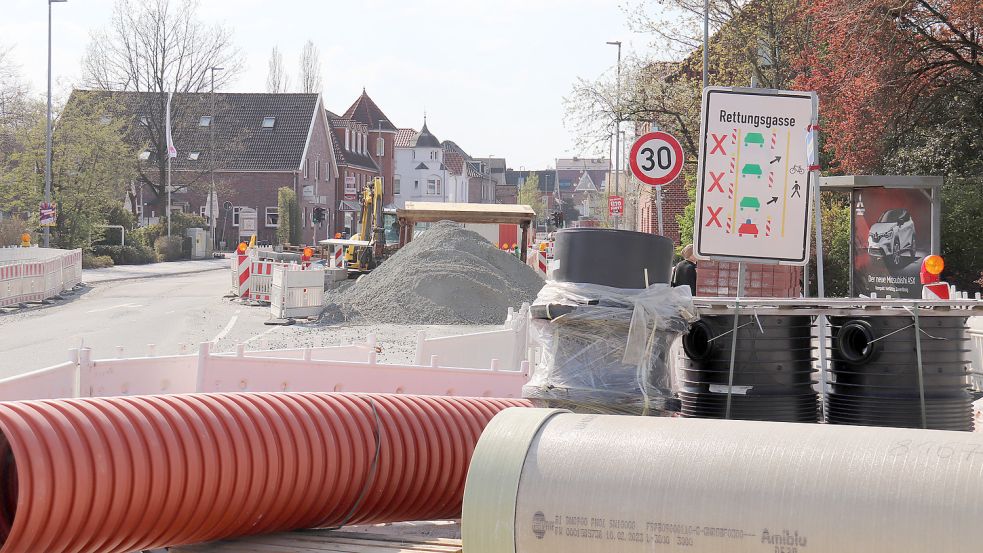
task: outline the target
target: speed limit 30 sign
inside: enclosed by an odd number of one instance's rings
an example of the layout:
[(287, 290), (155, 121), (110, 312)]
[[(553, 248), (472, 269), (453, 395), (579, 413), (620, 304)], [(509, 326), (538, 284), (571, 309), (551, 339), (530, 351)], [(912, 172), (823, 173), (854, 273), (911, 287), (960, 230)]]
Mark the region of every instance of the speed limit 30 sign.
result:
[(635, 142), (630, 152), (629, 163), (633, 174), (641, 181), (649, 185), (658, 186), (668, 184), (680, 175), (683, 165), (683, 155), (682, 148), (678, 140), (668, 133), (657, 131), (643, 135)]

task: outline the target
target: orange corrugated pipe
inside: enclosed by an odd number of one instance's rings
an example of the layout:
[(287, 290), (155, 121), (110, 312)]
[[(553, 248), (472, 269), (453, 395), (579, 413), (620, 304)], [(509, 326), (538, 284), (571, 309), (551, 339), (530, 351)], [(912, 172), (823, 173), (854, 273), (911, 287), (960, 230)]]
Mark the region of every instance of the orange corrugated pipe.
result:
[(459, 518), (468, 463), (481, 431), (496, 413), (510, 406), (527, 406), (524, 400), (375, 394), (307, 393), (239, 393), (48, 400), (0, 403), (0, 523), (1, 553), (127, 552), (285, 530), (400, 521)]

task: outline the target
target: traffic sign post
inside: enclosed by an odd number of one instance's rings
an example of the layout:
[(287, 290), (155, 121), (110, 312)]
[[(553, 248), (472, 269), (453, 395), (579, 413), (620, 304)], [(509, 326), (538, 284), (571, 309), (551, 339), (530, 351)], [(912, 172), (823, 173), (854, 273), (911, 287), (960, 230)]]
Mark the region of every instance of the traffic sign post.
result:
[(633, 145), (629, 158), (629, 162), (632, 172), (640, 181), (653, 186), (661, 186), (669, 183), (679, 176), (684, 162), (682, 148), (678, 140), (668, 133), (658, 131), (648, 133), (640, 137)]
[(681, 173), (684, 161), (682, 148), (678, 140), (670, 134), (659, 131), (644, 134), (633, 144), (629, 158), (629, 164), (634, 176), (644, 183), (651, 185), (655, 188), (658, 223), (658, 230), (660, 235), (664, 235), (662, 205), (662, 187), (676, 179)]
[(704, 91), (702, 115), (694, 240), (694, 251), (698, 258), (709, 259), (804, 265), (808, 264), (809, 252), (816, 147), (813, 139), (817, 114), (817, 100), (814, 92), (711, 87)]
[(608, 197), (609, 205), (609, 216), (614, 217), (622, 217), (624, 213), (624, 199), (620, 196), (612, 195)]

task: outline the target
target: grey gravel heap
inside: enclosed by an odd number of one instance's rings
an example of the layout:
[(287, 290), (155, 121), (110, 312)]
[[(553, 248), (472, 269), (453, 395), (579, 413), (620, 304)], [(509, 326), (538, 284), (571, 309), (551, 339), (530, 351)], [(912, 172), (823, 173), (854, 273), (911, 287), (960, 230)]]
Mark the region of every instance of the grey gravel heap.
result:
[(545, 283), (534, 270), (510, 253), (501, 251), (480, 235), (455, 223), (445, 221), (433, 225), (367, 275), (352, 284), (344, 283), (326, 293), (325, 322), (358, 322), (412, 324), (502, 324), (509, 306), (517, 308), (524, 302), (531, 302)]

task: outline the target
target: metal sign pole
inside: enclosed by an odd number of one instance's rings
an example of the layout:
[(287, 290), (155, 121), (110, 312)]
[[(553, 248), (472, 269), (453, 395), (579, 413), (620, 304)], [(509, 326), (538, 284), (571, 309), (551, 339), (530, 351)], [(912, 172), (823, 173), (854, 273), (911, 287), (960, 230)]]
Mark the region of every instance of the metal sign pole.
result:
[(663, 207), (662, 190), (662, 186), (655, 186), (656, 194), (657, 213), (658, 219), (658, 230), (660, 236), (664, 236), (663, 217)]
[(732, 394), (735, 369), (737, 342), (739, 323), (739, 311), (740, 299), (743, 294), (744, 281), (743, 277), (744, 269), (744, 263), (739, 261), (738, 266), (737, 293), (735, 297), (734, 310), (734, 322), (732, 331), (730, 359), (729, 363), (728, 386), (725, 411), (725, 419), (730, 419), (731, 412)]
[[(823, 248), (821, 199), (820, 187), (818, 178), (819, 174), (818, 165), (819, 154), (818, 143), (818, 120), (814, 120), (809, 132), (814, 132), (813, 139), (813, 149), (811, 153), (813, 161), (809, 168), (814, 194), (814, 209), (816, 241), (817, 276), (817, 296), (821, 301), (825, 296)], [(826, 316), (821, 314), (817, 319), (818, 328), (821, 394), (820, 395), (821, 419), (826, 420), (827, 372), (826, 329)], [(814, 108), (814, 114), (819, 112)]]

